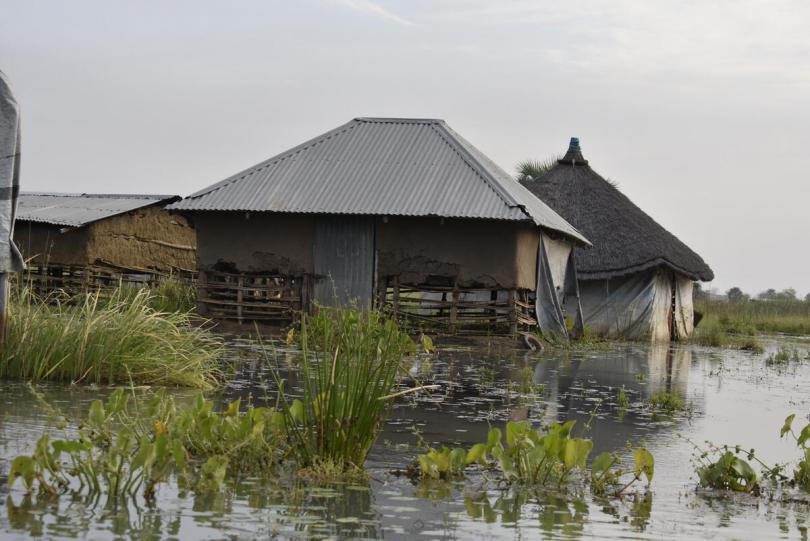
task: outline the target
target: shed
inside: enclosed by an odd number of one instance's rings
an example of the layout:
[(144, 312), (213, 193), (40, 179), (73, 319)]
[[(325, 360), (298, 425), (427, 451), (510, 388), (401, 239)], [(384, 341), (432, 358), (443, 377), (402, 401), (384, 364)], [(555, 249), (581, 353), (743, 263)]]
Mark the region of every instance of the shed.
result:
[(572, 138), (567, 153), (547, 172), (536, 179), (523, 181), (525, 186), (591, 239), (594, 246), (591, 250), (577, 250), (577, 267), (581, 303), (585, 327), (601, 335), (634, 339), (670, 340), (690, 336), (694, 327), (692, 293), (694, 281), (712, 281), (714, 274), (702, 258), (638, 207), (612, 183), (595, 172), (584, 158), (577, 138)]
[(169, 203), (179, 200), (180, 196), (162, 195), (91, 194), (69, 194), (22, 192), (19, 198), (14, 239), (28, 263), (31, 280), (42, 290), (60, 288), (70, 291), (99, 284), (111, 284), (121, 280), (141, 283), (154, 281), (171, 274), (188, 275), (195, 270), (196, 233), (183, 216), (172, 215), (163, 208)]
[(566, 333), (562, 299), (567, 285), (575, 288), (572, 246), (588, 244), (584, 236), (440, 119), (357, 118), (168, 206), (190, 217), (197, 228), (200, 312), (215, 318), (275, 322), (288, 321), (297, 310), (310, 311), (314, 305), (348, 305), (379, 308), (418, 325), (437, 326), (452, 332), (464, 330), (483, 332), (539, 326), (543, 332)]

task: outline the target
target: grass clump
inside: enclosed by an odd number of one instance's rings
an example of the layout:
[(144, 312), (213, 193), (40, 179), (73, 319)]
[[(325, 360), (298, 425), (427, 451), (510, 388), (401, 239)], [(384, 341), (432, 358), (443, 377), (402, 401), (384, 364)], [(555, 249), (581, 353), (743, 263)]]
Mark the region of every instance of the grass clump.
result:
[(105, 384), (126, 383), (176, 385), (207, 389), (216, 387), (219, 372), (218, 363), (223, 347), (222, 341), (207, 330), (191, 325), (192, 316), (187, 312), (159, 312), (153, 308), (154, 294), (148, 289), (137, 290), (134, 294), (120, 287), (102, 296), (98, 291), (63, 302), (56, 298), (40, 299), (27, 288), (22, 288), (12, 293), (6, 331), (6, 342), (0, 356), (0, 377), (36, 381), (48, 380)]
[(710, 347), (731, 348), (760, 353), (764, 351), (763, 347), (752, 334), (756, 333), (744, 334), (730, 334), (730, 331), (726, 328), (715, 318), (706, 318), (695, 330), (692, 336), (686, 340), (690, 343)]
[(366, 457), (382, 427), (394, 398), (412, 390), (397, 392), (402, 378), (407, 372), (405, 357), (414, 353), (416, 348), (414, 341), (392, 321), (383, 319), (378, 313), (353, 310), (321, 308), (316, 316), (303, 316), (299, 340), (302, 353), (299, 366), (304, 394), (300, 399), (291, 397), (285, 388), (281, 371), (277, 368), (272, 372), (279, 388), (279, 403), (286, 420), (285, 425), (294, 460), (308, 477), (332, 476), (337, 472), (353, 475), (362, 470)]
[(655, 393), (646, 400), (646, 404), (652, 409), (657, 412), (661, 412), (669, 414), (673, 414), (682, 411), (687, 407), (677, 388), (672, 390), (661, 390)]
[(803, 359), (797, 348), (789, 348), (780, 346), (777, 351), (770, 354), (766, 359), (766, 365), (781, 365), (788, 364), (792, 362), (801, 362)]

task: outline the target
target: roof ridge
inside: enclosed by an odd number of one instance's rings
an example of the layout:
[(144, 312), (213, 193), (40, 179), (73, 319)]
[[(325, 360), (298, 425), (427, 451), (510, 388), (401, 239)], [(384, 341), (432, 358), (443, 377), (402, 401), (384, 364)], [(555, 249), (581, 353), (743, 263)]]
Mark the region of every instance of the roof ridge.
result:
[(446, 122), (442, 119), (432, 118), (419, 118), (397, 117), (357, 117), (352, 120), (363, 122), (386, 123), (402, 123), (425, 124), (436, 124)]
[[(501, 186), (499, 181), (494, 176), (490, 174), (486, 167), (456, 139), (461, 136), (458, 134), (443, 121), (436, 124), (444, 129), (445, 133), (444, 135), (437, 131), (440, 136), (467, 164), (504, 203), (510, 208), (520, 208), (527, 217), (532, 218), (526, 211), (524, 207), (512, 199), (510, 194)], [(474, 167), (469, 161), (479, 167)]]
[(85, 198), (120, 199), (146, 199), (160, 201), (179, 197), (178, 195), (160, 194), (133, 194), (81, 193), (39, 192), (33, 191), (20, 191), (19, 196), (38, 197), (52, 197)]

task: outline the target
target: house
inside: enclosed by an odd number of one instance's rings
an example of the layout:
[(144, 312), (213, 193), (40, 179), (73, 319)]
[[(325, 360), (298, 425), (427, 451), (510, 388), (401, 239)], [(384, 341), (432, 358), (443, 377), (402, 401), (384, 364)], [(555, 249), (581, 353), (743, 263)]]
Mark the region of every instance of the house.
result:
[(189, 275), (194, 272), (196, 234), (184, 217), (171, 215), (162, 208), (168, 203), (179, 200), (179, 196), (159, 195), (86, 194), (67, 194), (23, 192), (19, 195), (14, 240), (28, 263), (30, 279), (37, 289), (45, 292), (59, 288), (74, 292), (99, 285), (113, 285), (120, 280), (136, 283), (149, 283), (171, 274)]
[(585, 327), (601, 335), (631, 339), (650, 339), (661, 341), (688, 337), (694, 329), (692, 289), (694, 281), (712, 281), (713, 272), (701, 257), (640, 209), (612, 183), (595, 172), (584, 158), (577, 138), (572, 138), (567, 153), (552, 167), (538, 178), (524, 181), (524, 185), (573, 225), (593, 242), (593, 249), (576, 251), (580, 299)]
[[(562, 296), (566, 288), (575, 288), (572, 248), (589, 244), (584, 236), (440, 119), (357, 118), (168, 206), (192, 219), (198, 235), (199, 307), (202, 314), (218, 319), (285, 323), (299, 310), (309, 311), (318, 305), (351, 305), (384, 310), (414, 325), (439, 328), (452, 332), (512, 332), (539, 328), (543, 333), (567, 333)], [(568, 320), (577, 319), (573, 308)]]

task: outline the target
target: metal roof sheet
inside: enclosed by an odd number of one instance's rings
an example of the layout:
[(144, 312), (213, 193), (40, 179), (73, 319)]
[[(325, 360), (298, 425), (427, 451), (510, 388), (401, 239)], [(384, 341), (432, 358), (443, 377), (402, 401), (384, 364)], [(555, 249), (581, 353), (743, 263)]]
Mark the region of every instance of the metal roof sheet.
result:
[(164, 202), (170, 202), (178, 200), (179, 196), (167, 195), (110, 194), (74, 194), (22, 192), (19, 194), (16, 220), (38, 222), (74, 227), (79, 227), (96, 221), (144, 207)]
[(576, 229), (439, 119), (357, 118), (347, 123), (187, 197), (167, 208), (186, 211), (259, 211), (293, 213), (428, 216), (526, 221), (557, 231), (584, 243), (589, 243)]

